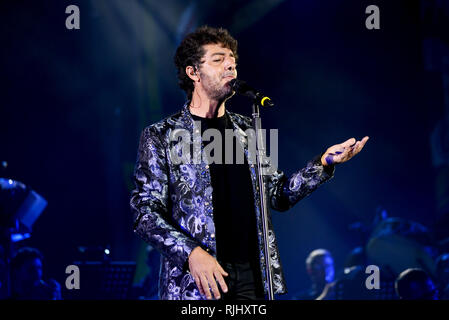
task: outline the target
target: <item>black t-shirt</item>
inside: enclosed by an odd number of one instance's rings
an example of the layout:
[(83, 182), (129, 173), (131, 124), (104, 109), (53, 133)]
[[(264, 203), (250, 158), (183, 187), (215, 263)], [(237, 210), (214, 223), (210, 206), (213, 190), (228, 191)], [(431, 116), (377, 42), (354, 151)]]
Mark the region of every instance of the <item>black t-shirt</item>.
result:
[[(219, 130), (222, 138), (222, 160), (221, 164), (213, 163), (209, 164), (213, 194), (213, 213), (216, 232), (217, 260), (225, 262), (249, 262), (257, 260), (258, 245), (257, 238), (256, 217), (254, 203), (254, 196), (248, 162), (244, 156), (244, 164), (237, 164), (236, 157), (237, 148), (240, 148), (239, 152), (243, 152), (242, 147), (235, 137), (233, 139), (233, 159), (232, 164), (225, 164), (225, 129), (233, 129), (232, 123), (226, 114), (224, 116), (215, 118), (203, 118), (193, 115), (192, 116), (195, 121), (201, 121), (201, 129), (202, 135), (206, 129), (213, 128)], [(203, 145), (208, 145), (209, 141), (203, 141)], [(214, 152), (211, 152), (211, 156), (214, 156)]]

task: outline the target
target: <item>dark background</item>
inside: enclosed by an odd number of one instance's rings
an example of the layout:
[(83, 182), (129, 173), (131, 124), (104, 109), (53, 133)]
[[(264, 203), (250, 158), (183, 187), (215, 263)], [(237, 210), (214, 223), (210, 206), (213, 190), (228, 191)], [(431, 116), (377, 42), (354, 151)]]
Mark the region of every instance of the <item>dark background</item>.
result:
[[(327, 248), (334, 255), (337, 268), (341, 268), (349, 251), (360, 242), (357, 234), (348, 230), (348, 225), (358, 221), (369, 224), (378, 210), (385, 209), (389, 215), (414, 220), (431, 228), (446, 211), (448, 192), (446, 179), (448, 134), (444, 129), (433, 146), (431, 137), (438, 123), (448, 118), (447, 73), (442, 61), (448, 57), (447, 19), (448, 7), (436, 1), (225, 1), (221, 2), (168, 0), (22, 1), (1, 1), (0, 8), (1, 40), (0, 160), (9, 162), (0, 176), (21, 181), (47, 199), (48, 206), (35, 224), (32, 237), (21, 244), (39, 248), (45, 256), (46, 274), (64, 282), (65, 267), (75, 259), (76, 247), (82, 245), (110, 246), (112, 259), (139, 262), (136, 281), (145, 275), (145, 244), (132, 233), (132, 215), (128, 205), (139, 135), (143, 127), (179, 110), (186, 98), (177, 85), (173, 54), (182, 36), (203, 24), (226, 27), (239, 42), (239, 77), (270, 95), (276, 104), (274, 110), (262, 110), (264, 128), (279, 128), (279, 167), (289, 174), (303, 167), (306, 162), (330, 146), (353, 137), (360, 139), (367, 134), (370, 138), (362, 153), (349, 162), (337, 167), (334, 179), (285, 214), (274, 213), (273, 218), (289, 290), (287, 298), (310, 285), (303, 265), (306, 255), (315, 248)], [(81, 30), (67, 30), (65, 8), (71, 4), (79, 5), (81, 15)], [(372, 3), (380, 8), (380, 30), (367, 30), (365, 8)], [(229, 110), (249, 115), (251, 102), (235, 96), (226, 104)]]

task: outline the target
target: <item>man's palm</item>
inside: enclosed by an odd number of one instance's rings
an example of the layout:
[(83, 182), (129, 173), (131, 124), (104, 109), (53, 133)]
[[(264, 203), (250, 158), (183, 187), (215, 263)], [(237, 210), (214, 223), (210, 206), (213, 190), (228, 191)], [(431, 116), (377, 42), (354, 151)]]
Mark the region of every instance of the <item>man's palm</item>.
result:
[(344, 142), (340, 144), (335, 145), (328, 148), (321, 158), (322, 165), (333, 165), (345, 162), (349, 160), (361, 151), (370, 137), (366, 136), (360, 141), (356, 141), (356, 138), (351, 138)]

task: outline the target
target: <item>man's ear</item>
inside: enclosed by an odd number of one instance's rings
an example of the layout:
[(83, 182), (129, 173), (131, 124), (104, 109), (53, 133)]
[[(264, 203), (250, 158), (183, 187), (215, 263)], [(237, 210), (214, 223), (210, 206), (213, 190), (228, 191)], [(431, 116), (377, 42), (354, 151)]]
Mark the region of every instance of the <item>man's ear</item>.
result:
[(186, 71), (187, 76), (191, 79), (196, 82), (199, 81), (199, 77), (198, 72), (193, 66), (187, 66), (185, 71)]

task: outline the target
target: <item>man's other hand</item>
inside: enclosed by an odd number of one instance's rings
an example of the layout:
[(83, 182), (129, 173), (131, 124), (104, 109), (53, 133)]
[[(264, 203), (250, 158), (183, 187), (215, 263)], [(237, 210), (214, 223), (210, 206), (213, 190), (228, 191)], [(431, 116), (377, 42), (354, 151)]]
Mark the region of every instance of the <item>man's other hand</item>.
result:
[(223, 292), (227, 292), (228, 288), (222, 276), (229, 276), (220, 265), (216, 259), (200, 247), (198, 246), (190, 253), (188, 261), (189, 261), (189, 269), (201, 294), (206, 296), (208, 300), (212, 298), (210, 287), (212, 290), (213, 294), (216, 299), (220, 299), (220, 293), (218, 289), (217, 282), (219, 283)]

